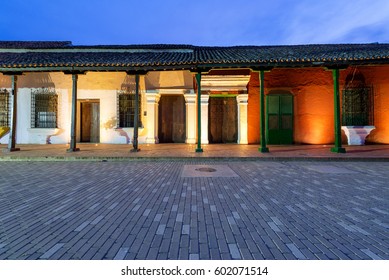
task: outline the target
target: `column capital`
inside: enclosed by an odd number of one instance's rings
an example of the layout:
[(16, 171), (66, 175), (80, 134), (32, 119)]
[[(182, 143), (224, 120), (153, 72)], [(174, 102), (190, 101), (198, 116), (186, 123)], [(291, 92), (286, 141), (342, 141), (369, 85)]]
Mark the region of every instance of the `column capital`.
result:
[(186, 104), (195, 104), (196, 102), (196, 94), (192, 93), (186, 93), (188, 94), (184, 94), (184, 96)]
[(153, 92), (147, 91), (145, 93), (147, 103), (150, 104), (158, 104), (158, 103), (160, 99), (160, 94), (156, 91), (151, 91)]
[(209, 94), (201, 94), (201, 103), (204, 104), (208, 104), (209, 100)]
[(240, 94), (235, 98), (237, 98), (237, 102), (240, 104), (244, 105), (246, 104), (247, 106), (248, 100), (248, 94)]

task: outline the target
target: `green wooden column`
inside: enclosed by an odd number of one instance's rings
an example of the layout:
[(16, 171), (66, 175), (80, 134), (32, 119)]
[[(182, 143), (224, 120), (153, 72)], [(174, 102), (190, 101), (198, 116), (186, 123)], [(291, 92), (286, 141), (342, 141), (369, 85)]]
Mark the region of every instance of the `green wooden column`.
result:
[(260, 143), (261, 141), (261, 147), (257, 149), (262, 153), (266, 153), (270, 151), (269, 150), (266, 145), (266, 139), (265, 130), (266, 132), (265, 123), (265, 108), (264, 83), (264, 70), (260, 70), (259, 72), (260, 84), (260, 122), (261, 134), (261, 138)]
[(195, 76), (197, 84), (197, 147), (195, 151), (198, 152), (203, 152), (203, 150), (201, 147), (201, 72), (199, 72), (195, 74)]
[(339, 69), (333, 69), (332, 71), (333, 75), (334, 89), (334, 117), (335, 139), (335, 145), (332, 149), (331, 147), (331, 152), (340, 153), (344, 153), (346, 152), (345, 148), (342, 148), (341, 133), (341, 124), (340, 109), (340, 105), (339, 84)]
[(72, 75), (72, 103), (71, 108), (72, 106), (71, 115), (71, 133), (70, 146), (68, 150), (67, 148), (67, 152), (75, 152), (80, 150), (80, 149), (76, 147), (76, 134), (77, 114), (77, 89), (78, 75), (74, 73)]
[(16, 138), (17, 118), (17, 76), (14, 75), (11, 77), (12, 81), (12, 101), (11, 108), (12, 112), (11, 113), (10, 132), (8, 144), (8, 149), (7, 149), (9, 152), (18, 151), (20, 150), (20, 148), (16, 148)]
[(133, 150), (132, 148), (131, 152), (137, 152), (141, 150), (138, 147), (138, 139), (139, 119), (139, 74), (135, 74), (135, 103), (134, 120), (134, 124), (133, 143)]

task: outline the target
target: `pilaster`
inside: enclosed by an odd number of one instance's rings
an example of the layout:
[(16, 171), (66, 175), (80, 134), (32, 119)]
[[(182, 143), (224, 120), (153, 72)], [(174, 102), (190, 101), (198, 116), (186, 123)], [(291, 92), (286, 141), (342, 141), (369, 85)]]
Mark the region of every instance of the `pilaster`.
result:
[(196, 142), (196, 95), (193, 93), (187, 93), (189, 94), (184, 94), (186, 107), (186, 140), (185, 142), (189, 144), (195, 144)]
[(160, 99), (160, 95), (159, 93), (154, 91), (155, 92), (146, 92), (147, 112), (147, 132), (146, 143), (153, 144), (154, 144), (159, 142), (158, 135), (158, 104)]
[(238, 144), (248, 144), (248, 108), (248, 94), (240, 94), (235, 98), (237, 98), (238, 120)]
[(201, 143), (204, 144), (209, 144), (208, 135), (208, 115), (209, 99), (209, 95), (207, 94), (202, 94), (201, 97)]

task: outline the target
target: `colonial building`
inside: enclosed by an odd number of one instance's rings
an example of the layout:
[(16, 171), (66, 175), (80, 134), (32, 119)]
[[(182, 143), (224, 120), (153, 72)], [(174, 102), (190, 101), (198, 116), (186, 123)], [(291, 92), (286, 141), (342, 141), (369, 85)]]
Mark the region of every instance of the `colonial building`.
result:
[(78, 142), (132, 144), (136, 150), (138, 143), (197, 143), (197, 151), (201, 151), (201, 145), (215, 143), (260, 144), (260, 151), (267, 152), (267, 144), (331, 144), (333, 152), (345, 152), (341, 144), (389, 143), (389, 44), (356, 44), (275, 46), (202, 47), (187, 45), (76, 46), (68, 42), (28, 42), (2, 41), (0, 45), (0, 144), (7, 144), (10, 151), (15, 150), (17, 144), (51, 144), (70, 143), (70, 151), (76, 151)]

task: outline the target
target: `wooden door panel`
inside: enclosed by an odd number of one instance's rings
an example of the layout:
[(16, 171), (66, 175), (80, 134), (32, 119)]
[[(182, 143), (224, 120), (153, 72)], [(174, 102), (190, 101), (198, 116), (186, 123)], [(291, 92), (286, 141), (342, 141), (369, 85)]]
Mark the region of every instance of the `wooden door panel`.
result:
[(288, 94), (282, 95), (267, 95), (267, 140), (268, 144), (293, 144), (293, 96)]
[(213, 97), (211, 96), (209, 100), (209, 139), (210, 143), (237, 143), (237, 106), (236, 99), (232, 97)]
[(186, 135), (185, 122), (186, 124), (185, 98), (182, 95), (178, 96), (168, 96), (164, 95), (160, 97), (159, 106), (158, 137), (160, 143), (185, 143)]
[(91, 121), (91, 105), (90, 103), (82, 102), (81, 105), (81, 133), (80, 138), (81, 142), (90, 142)]
[(100, 126), (100, 109), (99, 102), (82, 102), (80, 107), (81, 111), (81, 119), (80, 142), (90, 142), (97, 143), (99, 142)]
[(95, 102), (93, 103), (91, 103), (91, 119), (90, 138), (90, 142), (94, 143), (98, 143), (99, 142), (100, 126), (100, 120), (99, 103)]

